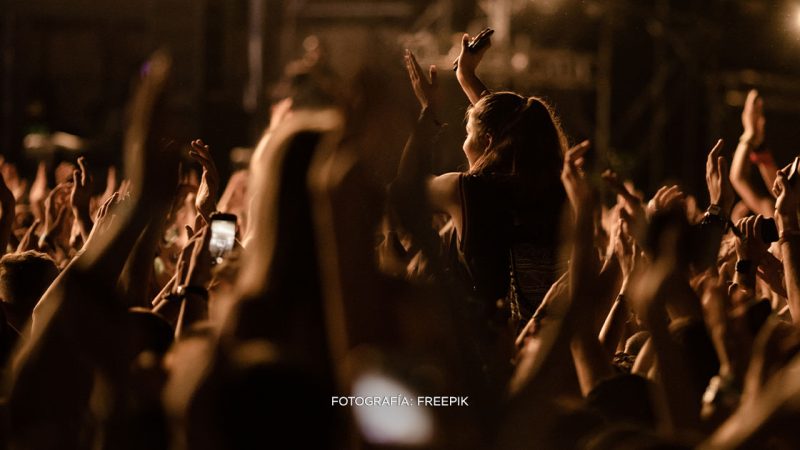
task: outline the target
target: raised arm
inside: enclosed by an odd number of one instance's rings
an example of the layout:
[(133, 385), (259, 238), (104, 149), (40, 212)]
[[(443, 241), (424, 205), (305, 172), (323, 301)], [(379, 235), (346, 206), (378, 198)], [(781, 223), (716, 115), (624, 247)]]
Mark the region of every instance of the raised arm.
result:
[(87, 171), (84, 157), (79, 157), (78, 162), (79, 170), (73, 171), (73, 182), (70, 197), (70, 203), (75, 220), (79, 227), (81, 236), (84, 242), (87, 240), (92, 228), (93, 224), (90, 214), (90, 205), (92, 190), (92, 182), (91, 177)]
[(733, 186), (749, 209), (766, 217), (771, 217), (774, 211), (774, 198), (758, 193), (750, 178), (752, 169), (751, 156), (763, 144), (765, 119), (763, 112), (763, 101), (755, 90), (751, 90), (748, 94), (742, 115), (742, 122), (744, 130), (733, 157), (730, 173), (730, 179)]
[(406, 49), (404, 60), (414, 93), (420, 104), (421, 109), (419, 117), (410, 137), (407, 142), (400, 160), (397, 176), (393, 184), (407, 185), (416, 184), (426, 176), (430, 175), (431, 146), (441, 127), (436, 116), (437, 112), (438, 80), (438, 73), (435, 66), (430, 66), (427, 77), (411, 51)]
[(570, 291), (572, 307), (565, 326), (569, 326), (574, 332), (570, 347), (582, 393), (586, 396), (600, 381), (613, 375), (613, 370), (600, 342), (594, 324), (598, 310), (595, 297), (599, 282), (599, 261), (594, 252), (594, 212), (597, 205), (592, 191), (580, 170), (577, 161), (587, 150), (579, 145), (569, 150), (565, 156), (561, 178), (575, 213), (575, 230), (569, 270)]
[[(171, 65), (168, 55), (158, 54), (151, 59), (150, 67), (134, 97), (131, 120), (125, 140), (126, 166), (129, 170), (135, 193), (131, 198), (132, 208), (121, 212), (105, 232), (93, 230), (82, 253), (66, 268), (45, 293), (35, 309), (30, 337), (15, 355), (7, 408), (10, 427), (9, 441), (16, 448), (43, 449), (76, 448), (83, 428), (83, 422), (93, 410), (99, 423), (108, 423), (105, 429), (107, 442), (118, 440), (128, 430), (105, 421), (125, 406), (124, 375), (131, 363), (124, 349), (128, 335), (124, 320), (125, 308), (118, 302), (114, 302), (114, 284), (134, 242), (160, 203), (167, 201), (166, 187), (174, 188), (177, 171), (177, 155), (162, 154), (150, 129), (158, 123), (152, 116), (167, 80)], [(103, 371), (106, 389), (99, 410), (90, 408), (89, 398), (97, 371)], [(101, 226), (103, 221), (98, 218), (94, 228)]]
[(638, 258), (638, 251), (628, 230), (631, 226), (624, 219), (620, 218), (615, 230), (614, 243), (614, 249), (622, 274), (622, 283), (618, 295), (607, 316), (600, 333), (599, 338), (608, 356), (613, 356), (624, 333), (626, 323), (631, 313), (626, 301), (629, 279)]
[[(487, 88), (477, 76), (476, 71), (477, 67), (486, 51), (491, 45), (491, 41), (488, 41), (486, 45), (474, 52), (468, 49), (468, 44), (470, 41), (470, 36), (465, 33), (462, 38), (462, 43), (461, 52), (457, 60), (456, 76), (458, 81), (471, 104), (473, 105), (488, 92)], [(487, 33), (488, 29), (481, 32), (476, 38), (480, 38), (481, 34)]]
[(194, 159), (202, 165), (203, 169), (201, 182), (196, 195), (195, 206), (202, 216), (206, 223), (210, 223), (210, 216), (217, 208), (216, 198), (219, 187), (219, 175), (209, 147), (200, 138), (191, 142), (192, 149), (189, 154)]
[(798, 201), (800, 201), (800, 194), (798, 194), (797, 180), (787, 180), (788, 175), (785, 169), (778, 172), (773, 190), (777, 197), (775, 213), (776, 224), (780, 238), (779, 242), (784, 270), (789, 309), (794, 323), (800, 325), (800, 223), (798, 223)]
[(432, 208), (452, 214), (457, 214), (453, 210), (457, 202), (453, 200), (457, 192), (457, 175), (449, 174), (433, 178), (431, 163), (432, 147), (442, 127), (436, 118), (436, 107), (438, 91), (438, 84), (436, 66), (431, 66), (428, 71), (430, 78), (427, 77), (411, 52), (406, 50), (405, 61), (414, 92), (420, 104), (421, 110), (420, 115), (405, 146), (398, 169), (397, 175), (390, 187), (390, 204), (397, 214), (400, 223), (406, 230), (419, 239), (430, 234), (430, 216), (422, 212)]

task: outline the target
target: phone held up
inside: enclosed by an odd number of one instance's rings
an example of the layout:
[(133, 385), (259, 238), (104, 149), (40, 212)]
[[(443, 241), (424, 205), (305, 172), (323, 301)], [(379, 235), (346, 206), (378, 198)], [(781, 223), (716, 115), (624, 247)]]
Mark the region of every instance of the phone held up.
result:
[(210, 226), (211, 236), (209, 242), (209, 250), (212, 260), (212, 264), (220, 264), (230, 254), (234, 247), (235, 243), (237, 218), (235, 214), (219, 213), (215, 213), (211, 215), (211, 222)]
[[(470, 40), (470, 41), (467, 45), (467, 50), (472, 53), (476, 53), (483, 48), (489, 43), (494, 30), (490, 28), (486, 28), (480, 32), (480, 33)], [(456, 71), (458, 67), (458, 59), (456, 59), (453, 64), (453, 70)]]

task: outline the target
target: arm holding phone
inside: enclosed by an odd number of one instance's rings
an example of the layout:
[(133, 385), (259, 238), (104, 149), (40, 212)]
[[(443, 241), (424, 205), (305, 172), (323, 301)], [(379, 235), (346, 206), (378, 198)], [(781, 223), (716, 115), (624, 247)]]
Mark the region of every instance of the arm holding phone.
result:
[(486, 51), (491, 45), (490, 37), (495, 30), (488, 28), (482, 31), (471, 40), (468, 34), (463, 34), (461, 52), (458, 58), (454, 63), (454, 67), (458, 81), (468, 98), (473, 106), (483, 96), (489, 92), (487, 88), (477, 76), (476, 71), (477, 67)]

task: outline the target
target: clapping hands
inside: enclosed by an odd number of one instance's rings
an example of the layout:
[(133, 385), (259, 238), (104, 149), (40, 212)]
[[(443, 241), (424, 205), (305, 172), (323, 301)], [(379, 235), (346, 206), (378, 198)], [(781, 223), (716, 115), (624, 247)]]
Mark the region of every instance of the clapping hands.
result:
[(423, 110), (431, 109), (435, 109), (436, 103), (436, 98), (438, 95), (438, 79), (436, 65), (431, 65), (428, 72), (430, 79), (425, 75), (423, 70), (410, 50), (406, 50), (405, 55), (405, 63), (412, 85), (415, 94)]
[(754, 147), (758, 147), (763, 143), (765, 132), (765, 118), (763, 110), (763, 100), (759, 95), (758, 91), (753, 89), (748, 92), (741, 118), (744, 130), (742, 137), (743, 140), (747, 140)]

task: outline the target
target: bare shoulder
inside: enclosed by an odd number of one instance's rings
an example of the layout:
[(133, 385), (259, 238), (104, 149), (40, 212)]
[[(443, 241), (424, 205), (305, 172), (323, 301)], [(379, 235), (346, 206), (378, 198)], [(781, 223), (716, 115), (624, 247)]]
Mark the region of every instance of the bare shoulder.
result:
[(460, 198), (459, 187), (461, 172), (451, 172), (429, 178), (428, 183), (428, 190), (429, 200), (431, 204), (435, 209), (452, 214), (455, 208), (460, 208)]

